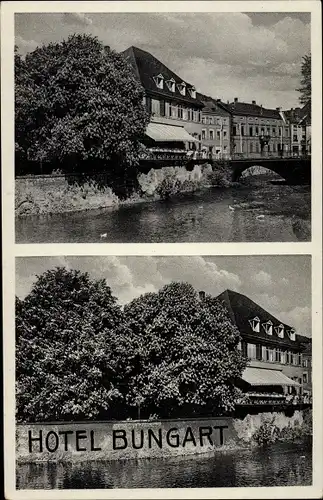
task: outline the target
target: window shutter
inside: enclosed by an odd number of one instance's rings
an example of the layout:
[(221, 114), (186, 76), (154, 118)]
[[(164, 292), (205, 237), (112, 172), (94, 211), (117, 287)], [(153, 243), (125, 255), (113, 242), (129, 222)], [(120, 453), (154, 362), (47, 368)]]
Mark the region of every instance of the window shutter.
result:
[(160, 112), (161, 116), (165, 116), (165, 102), (166, 101), (162, 100), (160, 102)]

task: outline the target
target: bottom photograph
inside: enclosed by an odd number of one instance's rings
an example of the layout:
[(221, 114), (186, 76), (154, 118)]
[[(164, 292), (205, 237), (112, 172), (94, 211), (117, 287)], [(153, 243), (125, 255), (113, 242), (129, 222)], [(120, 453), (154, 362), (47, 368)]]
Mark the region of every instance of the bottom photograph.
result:
[(16, 260), (16, 489), (190, 488), (312, 485), (312, 418), (311, 257), (306, 255), (260, 255), (254, 256), (98, 256), (20, 257)]

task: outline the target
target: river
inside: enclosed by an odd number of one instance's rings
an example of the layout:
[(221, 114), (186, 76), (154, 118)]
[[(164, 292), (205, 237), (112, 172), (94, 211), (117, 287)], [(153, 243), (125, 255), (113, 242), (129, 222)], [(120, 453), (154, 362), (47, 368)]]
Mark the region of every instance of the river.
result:
[(16, 218), (16, 243), (54, 243), (111, 242), (118, 243), (149, 242), (268, 242), (310, 241), (311, 193), (310, 186), (292, 186), (280, 181), (269, 179), (265, 176), (258, 176), (263, 178), (258, 178), (233, 188), (211, 188), (165, 201), (146, 202), (119, 206), (115, 208), (20, 218)]
[(266, 449), (236, 450), (217, 452), (211, 456), (180, 457), (168, 459), (145, 459), (137, 460), (60, 463), (50, 462), (18, 465), (16, 475), (16, 489), (95, 489), (118, 488), (183, 488), (269, 486), (287, 486), (312, 485), (312, 454), (310, 445), (279, 443), (271, 446)]

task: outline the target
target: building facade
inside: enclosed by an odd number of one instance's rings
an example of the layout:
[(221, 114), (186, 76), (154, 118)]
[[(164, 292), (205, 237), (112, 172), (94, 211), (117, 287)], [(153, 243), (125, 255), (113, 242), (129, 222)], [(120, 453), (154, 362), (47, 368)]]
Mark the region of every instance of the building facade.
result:
[(231, 145), (231, 113), (226, 108), (219, 98), (216, 100), (210, 97), (198, 93), (199, 100), (203, 102), (204, 106), (202, 110), (202, 129), (201, 136), (202, 150), (209, 156), (214, 157), (217, 159), (229, 159), (231, 152), (230, 143)]
[(299, 107), (284, 111), (284, 115), (288, 124), (290, 128), (290, 151), (292, 156), (300, 156), (310, 154), (311, 150), (311, 115), (310, 102), (302, 108)]
[(225, 304), (232, 321), (237, 327), (242, 338), (239, 348), (248, 360), (248, 365), (242, 377), (249, 387), (250, 392), (267, 393), (280, 393), (282, 397), (294, 394), (300, 396), (311, 395), (311, 339), (297, 334), (294, 328), (282, 322), (250, 299), (243, 295), (226, 289), (218, 298)]
[(250, 103), (239, 102), (236, 97), (233, 102), (228, 106), (232, 114), (232, 156), (236, 157), (253, 158), (287, 156), (290, 152), (290, 128), (280, 108), (272, 109), (267, 109), (253, 101)]
[(145, 96), (144, 101), (150, 116), (150, 122), (145, 133), (156, 145), (161, 147), (184, 144), (186, 149), (201, 149), (202, 123), (202, 109), (204, 105), (198, 98), (195, 87), (181, 78), (151, 54), (136, 47), (131, 46), (122, 53), (132, 66), (135, 74), (145, 90)]

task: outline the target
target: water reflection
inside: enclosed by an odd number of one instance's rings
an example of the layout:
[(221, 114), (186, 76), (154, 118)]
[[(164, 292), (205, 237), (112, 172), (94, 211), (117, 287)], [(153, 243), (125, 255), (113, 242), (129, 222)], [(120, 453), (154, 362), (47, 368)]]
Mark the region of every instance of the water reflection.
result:
[(280, 443), (266, 449), (222, 451), (210, 456), (180, 457), (168, 459), (143, 459), (139, 460), (84, 462), (72, 463), (46, 463), (17, 465), (17, 489), (96, 489), (119, 488), (166, 488), (219, 487), (268, 486), (283, 486), (310, 485), (312, 481), (312, 458), (310, 446)]
[[(310, 241), (310, 186), (289, 186), (283, 183), (258, 180), (236, 188), (224, 189), (215, 188), (167, 201), (123, 206), (115, 209), (105, 209), (44, 216), (33, 216), (16, 220), (16, 243), (37, 242), (41, 243), (50, 242), (175, 242), (252, 241)], [(100, 239), (102, 234), (106, 235), (105, 239)]]

